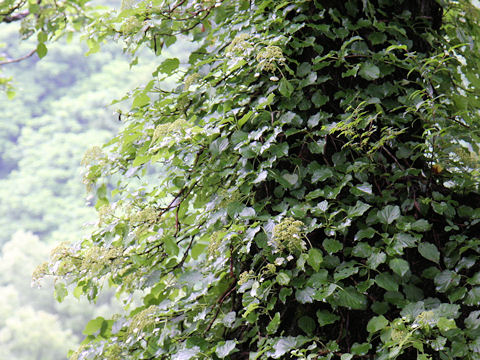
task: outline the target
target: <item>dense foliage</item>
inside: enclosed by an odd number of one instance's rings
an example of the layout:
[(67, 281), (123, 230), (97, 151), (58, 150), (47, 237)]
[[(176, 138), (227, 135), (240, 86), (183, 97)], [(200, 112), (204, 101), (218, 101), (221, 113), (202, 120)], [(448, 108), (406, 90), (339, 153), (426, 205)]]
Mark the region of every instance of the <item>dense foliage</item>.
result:
[[(12, 78), (10, 90), (17, 93), (12, 99), (0, 94), (0, 213), (0, 295), (0, 359), (30, 360), (34, 359), (65, 360), (69, 349), (78, 347), (84, 336), (82, 332), (88, 320), (97, 316), (107, 316), (121, 309), (111, 291), (105, 293), (93, 304), (71, 297), (59, 304), (52, 296), (53, 287), (50, 281), (42, 282), (42, 288), (31, 287), (31, 275), (37, 265), (47, 259), (52, 248), (62, 241), (76, 240), (89, 233), (84, 224), (95, 220), (95, 210), (91, 201), (89, 207), (85, 206), (85, 190), (79, 178), (83, 153), (93, 144), (100, 144), (110, 138), (119, 127), (118, 117), (106, 105), (132, 87), (144, 82), (151, 74), (150, 57), (146, 56), (134, 71), (129, 71), (128, 57), (122, 54), (121, 47), (110, 43), (101, 53), (85, 57), (88, 47), (77, 42), (63, 40), (49, 46), (49, 56), (39, 60), (37, 54), (19, 62), (0, 65), (3, 76)], [(36, 47), (36, 38), (20, 42), (18, 34), (20, 23), (0, 24), (0, 57), (16, 59)]]
[[(97, 196), (98, 229), (83, 242), (58, 247), (39, 273), (55, 275), (60, 298), (71, 285), (74, 294), (96, 299), (101, 287), (109, 283), (120, 293), (140, 294), (143, 302), (126, 316), (92, 319), (84, 330), (88, 337), (72, 359), (345, 359), (360, 358), (383, 359), (479, 359), (480, 335), (480, 272), (476, 263), (479, 255), (477, 143), (478, 111), (478, 9), (468, 1), (395, 0), (199, 1), (154, 1), (124, 2), (121, 12), (85, 12), (87, 43), (95, 52), (106, 38), (118, 38), (133, 55), (144, 45), (158, 54), (184, 36), (196, 44), (186, 64), (173, 57), (162, 61), (149, 84), (131, 93), (133, 107), (123, 115), (124, 130), (102, 148), (94, 147), (84, 157), (86, 185)], [(173, 89), (162, 84), (167, 76), (178, 76), (178, 86)]]

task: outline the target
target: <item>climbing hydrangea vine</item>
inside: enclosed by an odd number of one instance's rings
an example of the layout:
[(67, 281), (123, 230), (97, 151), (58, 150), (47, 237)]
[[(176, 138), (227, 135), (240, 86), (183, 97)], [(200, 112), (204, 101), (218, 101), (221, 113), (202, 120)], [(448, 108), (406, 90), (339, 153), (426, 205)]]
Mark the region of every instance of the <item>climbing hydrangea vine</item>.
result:
[[(90, 238), (56, 249), (49, 265), (43, 265), (35, 275), (54, 275), (57, 297), (62, 298), (69, 291), (94, 301), (103, 286), (112, 286), (119, 295), (141, 300), (128, 302), (126, 312), (111, 319), (95, 318), (86, 325), (83, 347), (72, 353), (72, 359), (381, 359), (478, 359), (480, 340), (480, 269), (478, 148), (479, 100), (479, 8), (467, 0), (360, 0), (142, 1), (125, 3), (120, 11), (85, 10), (85, 36), (92, 52), (108, 39), (119, 39), (134, 59), (149, 47), (160, 59), (151, 81), (130, 93), (131, 109), (122, 115), (123, 130), (104, 147), (87, 152), (85, 181), (96, 198), (100, 219)], [(187, 60), (161, 57), (170, 46), (179, 41), (195, 43)], [(178, 78), (177, 87), (165, 87), (165, 78)]]

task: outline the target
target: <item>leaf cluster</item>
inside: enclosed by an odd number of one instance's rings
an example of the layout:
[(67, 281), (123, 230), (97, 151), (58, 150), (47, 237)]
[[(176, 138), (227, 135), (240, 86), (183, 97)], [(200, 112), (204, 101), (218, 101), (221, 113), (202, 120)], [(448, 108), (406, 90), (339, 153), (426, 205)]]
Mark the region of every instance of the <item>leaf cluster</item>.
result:
[[(479, 250), (477, 145), (478, 97), (477, 7), (466, 1), (363, 1), (174, 1), (127, 3), (121, 11), (94, 14), (87, 41), (94, 52), (100, 43), (111, 36), (124, 40), (126, 48), (135, 54), (142, 45), (158, 53), (184, 37), (196, 43), (186, 63), (172, 57), (159, 64), (150, 82), (131, 93), (132, 104), (124, 129), (104, 147), (102, 159), (87, 166), (87, 179), (95, 192), (101, 219), (93, 236), (70, 248), (65, 257), (54, 257), (50, 271), (93, 301), (105, 282), (128, 294), (140, 291), (142, 304), (125, 317), (92, 320), (87, 327), (87, 338), (73, 359), (396, 359), (478, 359)], [(171, 75), (179, 79), (177, 88), (166, 88), (161, 82)], [(113, 178), (118, 184), (111, 191), (102, 182)], [(98, 254), (94, 267), (81, 266)]]

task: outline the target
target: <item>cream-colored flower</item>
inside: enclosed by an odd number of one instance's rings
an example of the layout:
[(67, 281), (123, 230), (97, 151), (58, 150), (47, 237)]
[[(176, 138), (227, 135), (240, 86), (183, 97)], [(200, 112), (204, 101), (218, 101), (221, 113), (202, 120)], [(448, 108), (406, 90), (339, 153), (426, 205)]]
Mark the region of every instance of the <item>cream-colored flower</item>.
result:
[(277, 64), (285, 62), (285, 58), (282, 51), (280, 47), (272, 45), (269, 45), (259, 51), (256, 58), (258, 62), (258, 66), (259, 70), (264, 71), (270, 71), (272, 72), (276, 70)]
[(232, 41), (226, 49), (228, 55), (239, 53), (243, 54), (246, 50), (250, 49), (254, 46), (249, 42), (250, 35), (245, 33), (244, 33), (237, 35)]
[(248, 272), (246, 271), (242, 272), (239, 276), (239, 278), (237, 282), (238, 285), (240, 286), (246, 283), (253, 275), (254, 274), (252, 270), (248, 271)]
[(278, 224), (274, 227), (273, 232), (273, 236), (271, 244), (276, 250), (281, 251), (285, 249), (290, 253), (297, 253), (306, 250), (306, 244), (303, 238), (304, 235), (303, 230), (304, 224), (302, 221), (296, 220), (292, 218), (285, 218)]
[(187, 90), (189, 89), (191, 85), (197, 81), (200, 77), (201, 76), (197, 73), (196, 73), (189, 75), (185, 78), (184, 83), (184, 89)]
[(156, 126), (152, 139), (152, 143), (154, 143), (158, 140), (163, 138), (171, 133), (180, 131), (188, 126), (188, 122), (184, 119), (182, 118), (178, 118), (178, 119), (171, 123), (160, 124)]
[(105, 158), (105, 156), (102, 150), (99, 146), (93, 146), (86, 151), (81, 162), (81, 165), (84, 166), (93, 165), (91, 164), (97, 163), (101, 161)]
[(156, 323), (157, 307), (152, 305), (147, 308), (134, 315), (128, 328), (127, 333), (130, 335), (137, 335), (143, 332), (145, 328), (146, 328)]

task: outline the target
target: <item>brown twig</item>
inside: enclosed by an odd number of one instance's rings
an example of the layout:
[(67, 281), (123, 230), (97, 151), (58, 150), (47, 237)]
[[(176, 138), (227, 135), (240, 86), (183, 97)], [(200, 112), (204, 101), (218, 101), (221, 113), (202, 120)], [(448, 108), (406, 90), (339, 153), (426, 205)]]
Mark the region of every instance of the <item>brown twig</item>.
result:
[(24, 5), (26, 1), (24, 0), (25, 1), (20, 1), (18, 4), (13, 7), (7, 10), (7, 12), (4, 12), (0, 13), (0, 16), (6, 16), (10, 15), (14, 12), (19, 9)]
[(27, 54), (26, 55), (19, 58), (12, 59), (8, 59), (0, 62), (0, 66), (12, 63), (16, 63), (24, 60), (32, 56), (36, 53), (36, 49), (33, 49)]
[(204, 333), (205, 334), (210, 330), (214, 322), (218, 316), (219, 312), (220, 312), (222, 303), (223, 303), (228, 296), (234, 291), (236, 287), (236, 283), (234, 282), (230, 288), (225, 291), (219, 299), (218, 302), (218, 307), (216, 312), (214, 316), (207, 327), (207, 328)]
[(184, 4), (186, 0), (181, 0), (170, 9), (169, 8), (169, 13), (171, 13), (177, 9), (179, 7)]
[(382, 148), (399, 167), (403, 172), (405, 170), (402, 165), (401, 165), (396, 157), (384, 146), (382, 146)]
[(234, 269), (233, 254), (233, 246), (234, 245), (230, 244), (230, 275), (232, 278), (236, 278), (234, 273)]
[(188, 246), (180, 262), (173, 267), (172, 270), (174, 270), (182, 266), (186, 260), (188, 256), (190, 250), (193, 244), (195, 238), (193, 235)]
[(30, 14), (28, 10), (25, 10), (16, 14), (4, 16), (1, 22), (8, 23), (9, 23), (21, 20), (28, 16)]
[(175, 232), (174, 237), (176, 238), (180, 229), (179, 216), (180, 203), (179, 206), (176, 207), (175, 216)]

